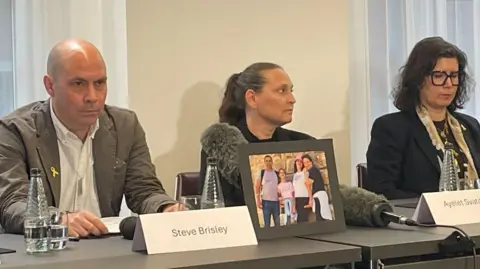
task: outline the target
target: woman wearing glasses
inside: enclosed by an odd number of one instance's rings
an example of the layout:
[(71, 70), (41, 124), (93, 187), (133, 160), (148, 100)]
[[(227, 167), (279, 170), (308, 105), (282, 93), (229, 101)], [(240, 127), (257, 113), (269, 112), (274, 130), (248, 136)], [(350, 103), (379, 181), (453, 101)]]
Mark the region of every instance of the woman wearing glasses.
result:
[(467, 57), (460, 49), (439, 37), (430, 37), (422, 40), (416, 44), (399, 75), (398, 84), (393, 91), (394, 105), (401, 111), (376, 118), (371, 131), (371, 140), (367, 153), (367, 175), (363, 188), (385, 195), (389, 199), (398, 199), (418, 197), (424, 192), (435, 192), (439, 190), (439, 181), (445, 145), (448, 141), (454, 145), (454, 154), (460, 178), (466, 178), (472, 181), (478, 178), (480, 155), (480, 126), (477, 120), (470, 116), (456, 112), (468, 101), (470, 92), (474, 85), (467, 73)]

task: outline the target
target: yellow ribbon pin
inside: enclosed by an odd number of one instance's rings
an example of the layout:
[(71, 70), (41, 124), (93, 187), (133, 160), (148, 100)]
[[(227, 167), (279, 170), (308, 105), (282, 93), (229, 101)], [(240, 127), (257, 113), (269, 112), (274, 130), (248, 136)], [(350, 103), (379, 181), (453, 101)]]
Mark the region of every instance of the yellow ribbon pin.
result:
[(52, 174), (54, 178), (59, 174), (56, 169), (52, 166), (51, 169)]

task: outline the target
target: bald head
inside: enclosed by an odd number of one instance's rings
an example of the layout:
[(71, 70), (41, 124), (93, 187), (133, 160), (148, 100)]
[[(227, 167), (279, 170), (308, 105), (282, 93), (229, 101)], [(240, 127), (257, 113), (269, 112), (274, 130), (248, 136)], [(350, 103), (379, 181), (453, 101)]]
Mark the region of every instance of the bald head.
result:
[(51, 98), (51, 102), (54, 112), (57, 117), (70, 131), (75, 133), (81, 139), (85, 139), (90, 128), (97, 120), (104, 107), (107, 93), (107, 77), (105, 63), (98, 49), (91, 43), (87, 41), (78, 39), (68, 39), (60, 42), (54, 46), (49, 55), (47, 65), (47, 75), (44, 76), (43, 81), (47, 92)]
[(98, 49), (91, 43), (85, 40), (79, 39), (66, 39), (56, 44), (52, 49), (49, 54), (47, 62), (47, 74), (55, 78), (59, 73), (65, 69), (65, 66), (74, 61), (81, 60), (88, 62), (95, 61), (105, 66), (105, 64), (102, 56)]

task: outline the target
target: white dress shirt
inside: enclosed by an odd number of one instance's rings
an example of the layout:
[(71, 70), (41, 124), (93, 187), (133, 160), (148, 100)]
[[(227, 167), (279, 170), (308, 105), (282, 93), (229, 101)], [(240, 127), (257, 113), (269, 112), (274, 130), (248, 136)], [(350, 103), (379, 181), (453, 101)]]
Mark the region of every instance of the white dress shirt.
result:
[(60, 160), (60, 167), (59, 172), (61, 176), (61, 189), (59, 207), (60, 210), (73, 212), (83, 210), (88, 211), (98, 217), (101, 217), (95, 181), (93, 152), (92, 148), (94, 136), (99, 127), (99, 123), (98, 118), (96, 124), (91, 127), (85, 142), (83, 142), (74, 134), (65, 127), (56, 116), (53, 110), (52, 102), (50, 104), (51, 116), (56, 133)]

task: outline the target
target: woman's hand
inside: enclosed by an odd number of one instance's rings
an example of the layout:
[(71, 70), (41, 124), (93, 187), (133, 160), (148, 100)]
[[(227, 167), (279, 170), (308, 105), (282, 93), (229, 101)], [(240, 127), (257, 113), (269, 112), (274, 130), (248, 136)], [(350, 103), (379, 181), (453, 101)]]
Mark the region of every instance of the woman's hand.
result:
[(257, 208), (260, 209), (262, 209), (262, 203), (260, 198), (258, 196), (256, 199)]
[(313, 199), (310, 198), (308, 204), (303, 207), (305, 208), (312, 208), (313, 206)]

